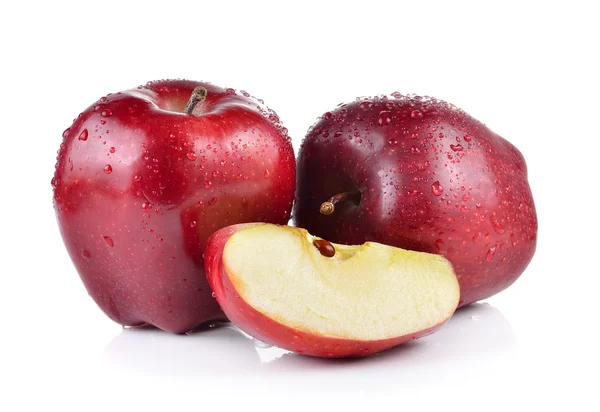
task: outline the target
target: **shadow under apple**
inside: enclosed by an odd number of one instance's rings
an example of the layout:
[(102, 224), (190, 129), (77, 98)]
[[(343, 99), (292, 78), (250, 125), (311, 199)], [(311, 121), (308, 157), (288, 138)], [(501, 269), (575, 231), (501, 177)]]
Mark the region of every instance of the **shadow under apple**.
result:
[(236, 328), (228, 323), (221, 323), (211, 328), (205, 327), (197, 329), (185, 335), (170, 334), (150, 326), (134, 328), (125, 328), (104, 348), (104, 358), (113, 364), (143, 375), (148, 375), (178, 377), (208, 376), (213, 377), (225, 376), (229, 374), (255, 370), (262, 364), (251, 340), (244, 335)]

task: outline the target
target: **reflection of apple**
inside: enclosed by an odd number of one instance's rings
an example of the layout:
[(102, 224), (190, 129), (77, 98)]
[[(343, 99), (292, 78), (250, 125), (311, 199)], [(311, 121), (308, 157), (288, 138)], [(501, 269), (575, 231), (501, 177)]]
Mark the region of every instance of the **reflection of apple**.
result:
[(295, 161), (291, 143), (276, 114), (245, 93), (218, 87), (210, 84), (178, 80), (153, 82), (134, 90), (108, 95), (84, 111), (65, 132), (53, 181), (55, 207), (61, 232), (68, 251), (90, 295), (110, 318), (123, 325), (151, 324), (170, 332), (185, 332), (206, 321), (223, 316), (208, 286), (204, 272), (202, 256), (205, 242), (214, 231), (231, 224), (254, 221), (286, 223), (289, 219), (295, 184)]
[(304, 229), (260, 223), (236, 225), (222, 229), (211, 236), (207, 242), (205, 266), (208, 280), (223, 311), (240, 329), (262, 341), (303, 354), (324, 357), (341, 357), (362, 356), (381, 351), (432, 332), (449, 319), (456, 308), (459, 298), (458, 282), (450, 264), (445, 258), (437, 255), (404, 250), (375, 243), (368, 243), (358, 246), (337, 245), (312, 236)]
[(293, 215), (296, 225), (331, 241), (348, 244), (360, 244), (366, 241), (378, 242), (408, 249), (441, 254), (453, 264), (461, 287), (461, 306), (486, 298), (505, 289), (519, 277), (531, 260), (536, 247), (537, 219), (524, 158), (516, 147), (464, 112), (449, 104), (435, 99), (396, 95), (370, 98), (339, 106), (335, 111), (325, 113), (311, 128), (302, 144), (298, 158), (297, 192)]
[(207, 376), (211, 378), (228, 375), (241, 369), (254, 370), (260, 365), (260, 358), (251, 341), (238, 330), (228, 323), (214, 328), (198, 331), (194, 330), (188, 335), (180, 335), (166, 334), (158, 329), (150, 327), (123, 329), (106, 347), (104, 351), (104, 357), (110, 362), (119, 367), (124, 367), (146, 376), (150, 374), (161, 376)]

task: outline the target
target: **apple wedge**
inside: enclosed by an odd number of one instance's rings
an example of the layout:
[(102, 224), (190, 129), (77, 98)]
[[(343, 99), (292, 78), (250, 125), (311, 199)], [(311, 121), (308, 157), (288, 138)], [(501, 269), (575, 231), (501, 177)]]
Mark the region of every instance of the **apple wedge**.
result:
[(433, 332), (452, 316), (459, 302), (459, 285), (451, 264), (442, 256), (406, 250), (371, 242), (356, 246), (334, 244), (310, 235), (305, 229), (270, 224), (254, 223), (229, 226), (216, 232), (209, 238), (205, 256), (205, 268), (209, 283), (220, 306), (229, 319), (243, 331), (262, 341), (302, 354), (321, 357), (353, 357), (370, 355)]

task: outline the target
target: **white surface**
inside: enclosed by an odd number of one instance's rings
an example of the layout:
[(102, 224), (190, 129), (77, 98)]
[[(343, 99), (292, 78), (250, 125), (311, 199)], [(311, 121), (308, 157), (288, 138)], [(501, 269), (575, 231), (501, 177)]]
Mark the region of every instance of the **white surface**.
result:
[[(599, 362), (597, 351), (599, 209), (599, 83), (598, 42), (600, 31), (592, 2), (483, 2), (455, 5), (427, 1), (395, 2), (364, 1), (338, 6), (304, 1), (264, 4), (253, 0), (232, 6), (216, 0), (210, 3), (169, 1), (157, 4), (104, 1), (69, 5), (58, 2), (1, 2), (0, 9), (1, 96), (0, 209), (0, 372), (0, 410), (141, 410), (219, 410), (237, 405), (260, 410), (332, 409), (403, 410), (421, 405), (425, 409), (543, 410), (552, 405), (571, 411), (598, 410), (597, 390)], [(255, 347), (250, 339), (227, 327), (187, 336), (173, 336), (154, 330), (124, 330), (106, 318), (87, 295), (59, 237), (51, 202), (50, 180), (62, 132), (79, 112), (103, 95), (156, 79), (181, 76), (250, 91), (277, 111), (294, 137), (296, 151), (306, 130), (319, 114), (359, 95), (393, 92), (429, 94), (453, 102), (514, 143), (526, 156), (539, 219), (538, 250), (529, 268), (513, 287), (484, 303), (459, 311), (440, 333), (363, 361), (323, 361)]]

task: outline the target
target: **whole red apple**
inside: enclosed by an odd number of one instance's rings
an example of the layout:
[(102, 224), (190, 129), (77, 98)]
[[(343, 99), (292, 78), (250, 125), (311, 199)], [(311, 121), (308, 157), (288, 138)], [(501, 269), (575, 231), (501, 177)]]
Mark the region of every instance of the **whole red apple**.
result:
[(208, 286), (203, 267), (203, 252), (206, 240), (214, 231), (231, 224), (254, 221), (286, 223), (290, 216), (295, 184), (295, 160), (291, 142), (277, 115), (247, 93), (203, 83), (181, 80), (167, 80), (149, 83), (136, 89), (106, 96), (81, 113), (64, 133), (53, 180), (54, 204), (61, 233), (69, 253), (90, 295), (110, 318), (123, 325), (151, 324), (166, 331), (181, 333), (209, 320), (224, 317)]
[(395, 94), (355, 100), (326, 113), (310, 128), (299, 152), (296, 200), (293, 213), (295, 224), (316, 235), (337, 243), (360, 244), (366, 241), (373, 241), (408, 249), (441, 254), (453, 264), (461, 286), (461, 306), (492, 296), (512, 284), (526, 268), (535, 251), (537, 232), (537, 217), (527, 175), (525, 160), (517, 148), (463, 111), (450, 104), (433, 98)]

